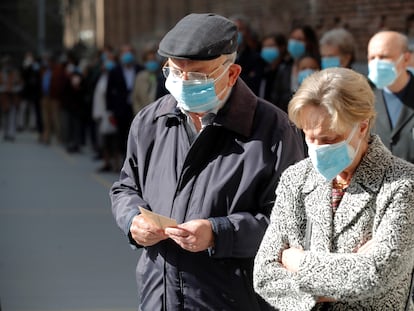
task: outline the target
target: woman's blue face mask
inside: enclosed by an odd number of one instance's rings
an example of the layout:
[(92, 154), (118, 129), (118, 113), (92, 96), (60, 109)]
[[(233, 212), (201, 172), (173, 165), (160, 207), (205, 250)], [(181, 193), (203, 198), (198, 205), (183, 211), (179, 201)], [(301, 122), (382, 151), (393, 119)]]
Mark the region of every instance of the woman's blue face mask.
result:
[(294, 59), (298, 59), (304, 54), (306, 50), (305, 43), (301, 41), (293, 39), (289, 39), (288, 42), (288, 51), (290, 54)]
[(355, 125), (349, 136), (346, 140), (333, 144), (318, 145), (307, 143), (309, 156), (316, 170), (329, 181), (333, 180), (334, 178), (352, 163), (360, 147), (361, 139), (356, 150), (354, 147), (349, 144), (359, 127)]
[(315, 72), (317, 71), (313, 69), (305, 69), (298, 72), (298, 84), (301, 85), (304, 80), (309, 76)]
[(263, 47), (261, 51), (261, 56), (266, 62), (270, 64), (271, 63), (277, 59), (278, 59), (279, 55), (279, 51), (277, 47)]

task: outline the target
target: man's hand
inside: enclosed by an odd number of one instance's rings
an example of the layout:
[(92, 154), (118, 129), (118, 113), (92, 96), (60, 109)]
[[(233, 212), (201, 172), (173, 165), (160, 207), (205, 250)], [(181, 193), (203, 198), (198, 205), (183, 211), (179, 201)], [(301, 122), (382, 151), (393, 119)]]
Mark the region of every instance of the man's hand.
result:
[(170, 227), (165, 229), (165, 234), (173, 240), (184, 249), (193, 252), (198, 252), (203, 251), (210, 247), (214, 245), (214, 237), (210, 221), (205, 219), (200, 219), (196, 220), (192, 220), (185, 223), (181, 224), (174, 228)]
[(132, 237), (139, 245), (145, 246), (151, 246), (159, 242), (168, 238), (165, 234), (163, 230), (157, 226), (152, 222), (144, 217), (144, 216), (140, 214), (134, 217), (131, 225), (130, 230)]

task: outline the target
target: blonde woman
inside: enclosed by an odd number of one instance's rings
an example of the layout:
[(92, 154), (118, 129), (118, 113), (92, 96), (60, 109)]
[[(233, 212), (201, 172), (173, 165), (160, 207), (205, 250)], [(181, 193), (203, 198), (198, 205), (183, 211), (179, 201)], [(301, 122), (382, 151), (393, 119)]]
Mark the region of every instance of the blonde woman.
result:
[(410, 287), (414, 262), (414, 165), (392, 155), (377, 136), (369, 133), (375, 117), (374, 96), (365, 77), (349, 69), (343, 68), (331, 68), (315, 73), (307, 78), (289, 104), (289, 116), (296, 125), (304, 131), (310, 157), (290, 167), (283, 173), (276, 192), (277, 197), (271, 216), (271, 222), (265, 234), (255, 260), (254, 277), (255, 290), (271, 305), (280, 310), (414, 310), (410, 297)]

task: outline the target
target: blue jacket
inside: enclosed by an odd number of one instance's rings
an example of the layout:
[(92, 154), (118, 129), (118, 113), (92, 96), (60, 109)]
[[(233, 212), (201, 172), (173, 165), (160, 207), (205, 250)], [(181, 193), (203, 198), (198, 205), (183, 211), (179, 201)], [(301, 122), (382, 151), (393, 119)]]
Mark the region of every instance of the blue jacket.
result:
[[(257, 98), (240, 78), (233, 88), (231, 97), (218, 113), (213, 123), (205, 128), (191, 145), (185, 127), (185, 116), (176, 107), (176, 100), (170, 95), (166, 95), (139, 112), (132, 123), (128, 141), (128, 150), (119, 181), (114, 184), (111, 190), (112, 209), (118, 225), (128, 237), (133, 216), (139, 214), (138, 205), (158, 213), (176, 219), (179, 224), (194, 219), (208, 219), (212, 220), (215, 239), (214, 250), (195, 253), (185, 251), (171, 240), (165, 240), (153, 246), (144, 248), (137, 267), (137, 279), (142, 310), (260, 310), (252, 284), (253, 260), (269, 222), (269, 217), (275, 198), (275, 189), (282, 172), (285, 168), (303, 158), (303, 142), (298, 130), (289, 122), (286, 114), (269, 103)], [(130, 238), (130, 243), (139, 246)]]

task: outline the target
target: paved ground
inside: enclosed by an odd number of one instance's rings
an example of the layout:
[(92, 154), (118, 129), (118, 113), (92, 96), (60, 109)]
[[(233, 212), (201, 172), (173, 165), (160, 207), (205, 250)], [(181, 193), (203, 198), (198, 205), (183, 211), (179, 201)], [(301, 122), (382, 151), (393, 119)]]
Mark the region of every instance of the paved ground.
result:
[(131, 250), (112, 217), (108, 193), (110, 185), (117, 178), (116, 174), (98, 174), (94, 172), (101, 163), (94, 161), (91, 151), (85, 151), (81, 154), (70, 155), (57, 145), (45, 146), (38, 144), (34, 135), (29, 133), (19, 135), (14, 143), (0, 141), (0, 295), (2, 311), (131, 311), (137, 309), (136, 285), (134, 276), (136, 263), (139, 252)]

